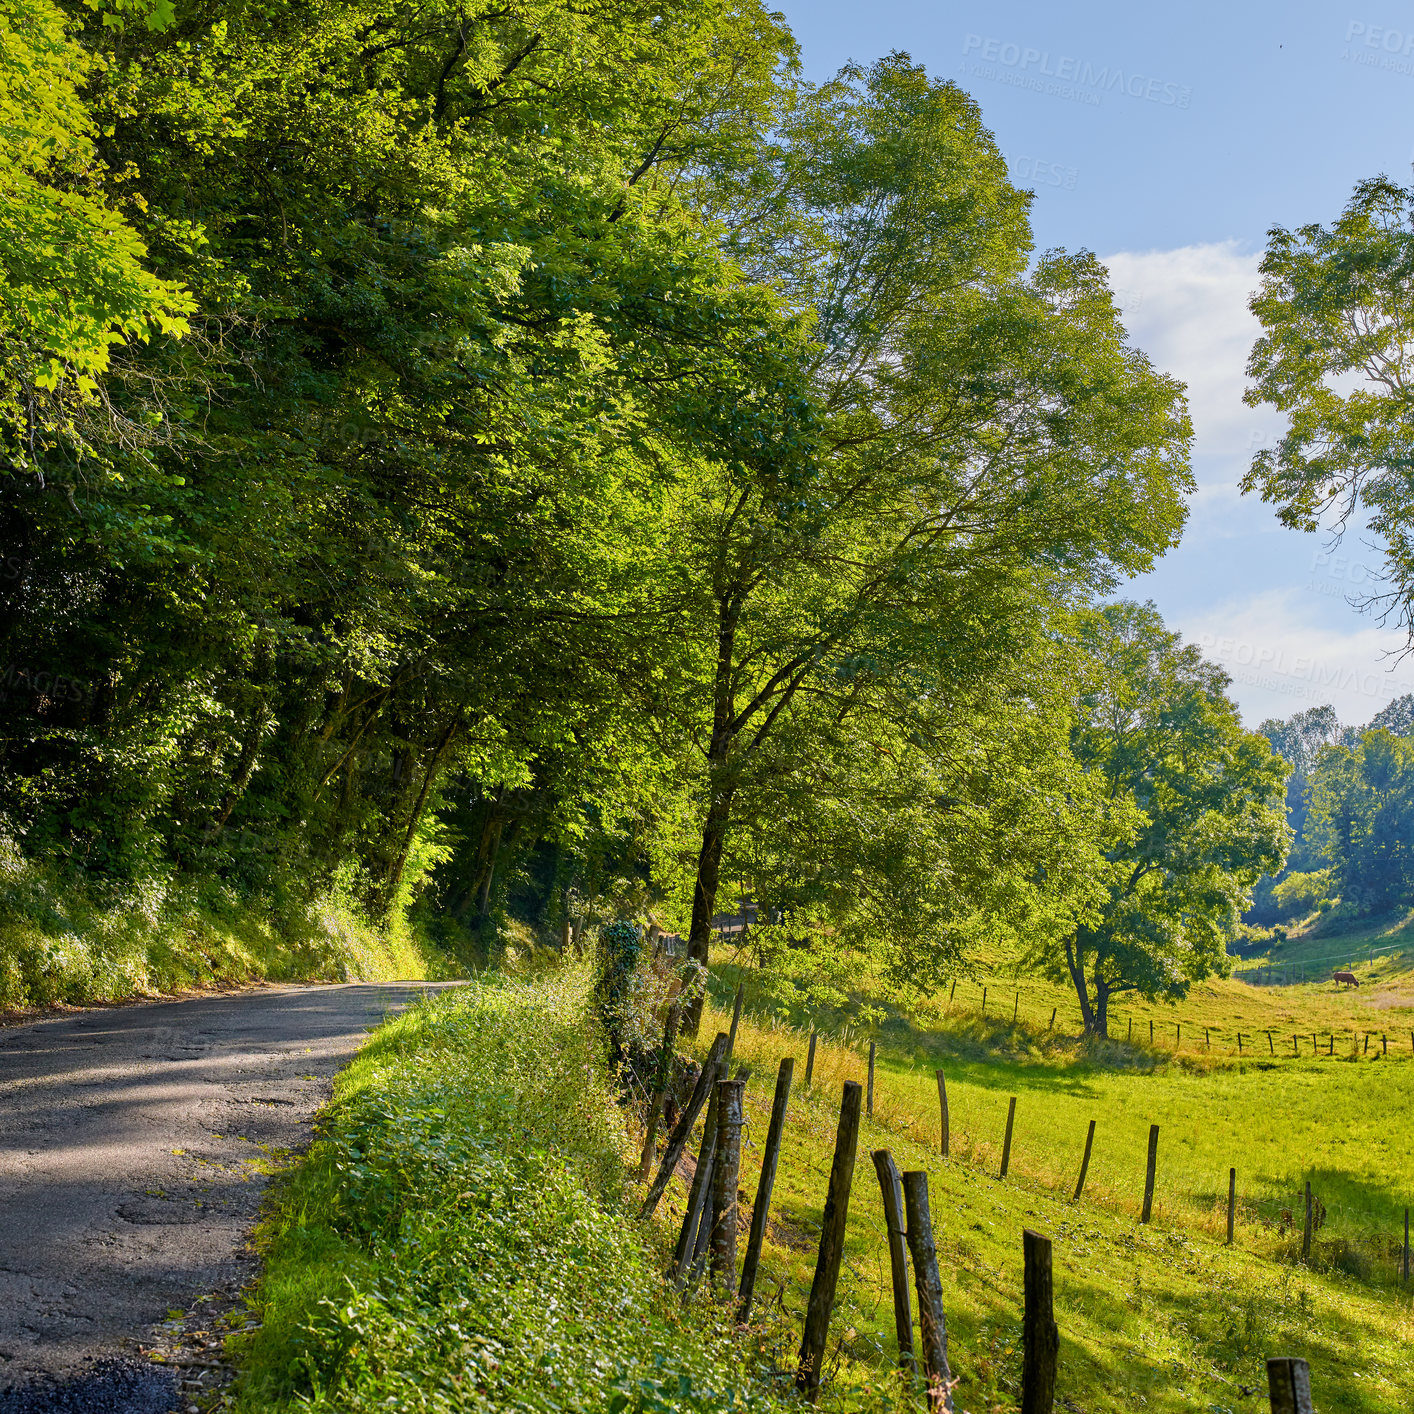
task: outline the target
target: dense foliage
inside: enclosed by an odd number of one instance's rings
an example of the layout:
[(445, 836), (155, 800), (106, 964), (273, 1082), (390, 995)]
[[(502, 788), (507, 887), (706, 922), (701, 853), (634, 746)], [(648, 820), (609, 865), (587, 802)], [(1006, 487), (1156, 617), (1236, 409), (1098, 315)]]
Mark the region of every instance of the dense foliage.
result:
[(1362, 917), (1414, 905), (1414, 869), (1406, 843), (1414, 834), (1414, 801), (1410, 797), (1409, 752), (1414, 733), (1414, 694), (1392, 700), (1363, 727), (1342, 726), (1330, 705), (1309, 709), (1284, 720), (1266, 720), (1259, 729), (1291, 766), (1287, 792), (1287, 816), (1294, 841), (1282, 872), (1261, 881), (1250, 918), (1259, 923), (1282, 921), (1338, 906), (1346, 917)]
[[(799, 78), (791, 33), (756, 0), (408, 7), (393, 0), (201, 0), (185, 6), (14, 0), (0, 46), (0, 115), (11, 134), (13, 244), (0, 348), (16, 374), (3, 428), (0, 602), (7, 666), (0, 720), (0, 831), (26, 858), (113, 892), (191, 879), (294, 920), (325, 894), (396, 922), (418, 907), (448, 942), (484, 954), (508, 905), (546, 941), (579, 939), (584, 925), (652, 906), (704, 957), (721, 887), (767, 899), (783, 933), (759, 949), (785, 989), (832, 990), (860, 963), (925, 988), (987, 936), (1060, 937), (1099, 896), (1110, 825), (1069, 745), (1089, 667), (1072, 619), (1174, 543), (1185, 519), (1190, 429), (1181, 388), (1128, 343), (1100, 264), (1088, 253), (1032, 252), (1026, 206), (972, 98), (897, 53), (813, 87)], [(46, 242), (62, 238), (76, 265), (44, 267)], [(105, 259), (88, 259), (83, 241), (102, 227)]]

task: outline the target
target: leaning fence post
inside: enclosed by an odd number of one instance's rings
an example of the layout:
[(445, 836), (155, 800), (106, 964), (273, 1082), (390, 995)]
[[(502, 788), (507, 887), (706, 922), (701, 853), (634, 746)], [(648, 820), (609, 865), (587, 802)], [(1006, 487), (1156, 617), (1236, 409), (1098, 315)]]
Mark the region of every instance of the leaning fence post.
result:
[(1150, 1128), (1148, 1147), (1146, 1177), (1141, 1222), (1147, 1224), (1151, 1218), (1153, 1193), (1155, 1184), (1159, 1126), (1153, 1123)]
[(1234, 1241), (1236, 1190), (1236, 1167), (1230, 1167), (1227, 1214), (1227, 1245), (1232, 1245)]
[(1305, 1183), (1305, 1195), (1302, 1249), (1302, 1255), (1303, 1261), (1309, 1259), (1312, 1236), (1312, 1222), (1313, 1212), (1312, 1193), (1310, 1181), (1308, 1179)]
[(1291, 1357), (1267, 1359), (1270, 1408), (1273, 1414), (1314, 1414), (1314, 1407), (1311, 1400), (1309, 1366), (1307, 1360)]
[(892, 1287), (899, 1367), (907, 1375), (916, 1374), (913, 1339), (900, 1174), (889, 1149), (880, 1149), (871, 1153), (881, 1187), (891, 1267)]
[(640, 1210), (640, 1218), (646, 1218), (652, 1215), (680, 1159), (698, 1115), (707, 1099), (723, 1057), (728, 1039), (727, 1033), (718, 1033), (708, 1054), (690, 1100), (671, 1136), (661, 1161), (659, 1171)]
[(875, 1065), (876, 1053), (876, 1043), (871, 1040), (869, 1047), (866, 1107), (868, 1116), (872, 1117), (874, 1104)]
[(710, 1218), (704, 1219), (704, 1213), (710, 1214), (711, 1182), (713, 1166), (716, 1158), (716, 1141), (721, 1090), (718, 1082), (726, 1079), (727, 1063), (724, 1052), (713, 1076), (711, 1093), (704, 1121), (702, 1141), (688, 1199), (687, 1209), (673, 1256), (672, 1274), (675, 1280), (682, 1282), (695, 1255), (704, 1250), (707, 1236), (710, 1229)]
[(981, 1010), (983, 1015), (985, 1016), (987, 993), (987, 986), (984, 984), (982, 994), (982, 1001)]
[(807, 1089), (811, 1084), (816, 1053), (817, 1037), (817, 1030), (812, 1027), (809, 1039), (805, 1083)]
[(711, 1273), (721, 1292), (729, 1297), (736, 1293), (737, 1282), (736, 1261), (738, 1222), (738, 1189), (740, 1174), (740, 1141), (745, 1079), (719, 1081), (718, 1120), (712, 1178), (711, 1224), (709, 1237)]
[(935, 1414), (952, 1410), (952, 1381), (948, 1365), (946, 1326), (928, 1198), (928, 1177), (926, 1172), (914, 1171), (904, 1174), (902, 1179), (905, 1202), (908, 1246), (913, 1263), (919, 1314), (919, 1331), (930, 1410)]
[[(1058, 1007), (1053, 1007), (1051, 1018), (1047, 1029), (1050, 1030), (1054, 1028), (1055, 1018), (1057, 1013)], [(1412, 1032), (1410, 1037), (1414, 1038), (1414, 1032)]]
[(752, 1221), (741, 1278), (740, 1301), (737, 1316), (739, 1322), (746, 1323), (750, 1317), (755, 1281), (779, 1156), (793, 1073), (794, 1059), (787, 1056), (780, 1064), (756, 1197), (752, 1212)]
[(1072, 1201), (1078, 1201), (1083, 1191), (1088, 1171), (1096, 1125), (1096, 1121), (1092, 1119), (1089, 1123), (1082, 1162), (1074, 1195)]
[(941, 1153), (943, 1157), (949, 1157), (949, 1110), (944, 1070), (940, 1068), (936, 1072), (936, 1076), (940, 1107), (941, 1133)]
[(859, 1130), (862, 1093), (858, 1083), (849, 1081), (844, 1086), (836, 1143), (823, 1215), (817, 1265), (807, 1308), (796, 1379), (797, 1387), (813, 1402), (818, 1400), (819, 1385), (831, 1311), (836, 1293)]
[(1016, 1097), (1010, 1097), (1009, 1103), (1002, 1158), (999, 1177), (1004, 1180), (1008, 1171), (1011, 1148), (1016, 1101)]
[(1053, 1408), (1059, 1338), (1053, 1315), (1052, 1277), (1052, 1246), (1049, 1238), (1028, 1229), (1023, 1231), (1024, 1259), (1024, 1301), (1022, 1414), (1050, 1414)]

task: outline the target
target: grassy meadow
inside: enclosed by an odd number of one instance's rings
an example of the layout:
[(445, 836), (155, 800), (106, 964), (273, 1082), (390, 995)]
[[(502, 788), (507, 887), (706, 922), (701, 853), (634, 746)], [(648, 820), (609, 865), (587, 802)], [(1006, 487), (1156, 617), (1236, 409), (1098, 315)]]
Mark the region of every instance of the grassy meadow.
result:
[[(840, 1414), (878, 1414), (923, 1406), (897, 1375), (887, 1249), (872, 1148), (890, 1147), (901, 1168), (928, 1170), (959, 1414), (1010, 1414), (1020, 1397), (1023, 1228), (1052, 1237), (1061, 1350), (1056, 1408), (1079, 1414), (1140, 1410), (1233, 1414), (1265, 1408), (1265, 1358), (1276, 1353), (1307, 1357), (1321, 1414), (1414, 1412), (1414, 1300), (1398, 1281), (1394, 1249), (1414, 1169), (1400, 1136), (1410, 1058), (1283, 1059), (1078, 1040), (1074, 1032), (979, 1013), (942, 1000), (936, 1017), (890, 1015), (879, 1031), (875, 1113), (863, 1123), (820, 1408)], [(253, 1304), (259, 1328), (232, 1337), (244, 1373), (231, 1401), (238, 1410), (656, 1410), (788, 1409), (844, 1081), (866, 1079), (867, 1038), (823, 1017), (812, 1084), (804, 1085), (807, 1027), (748, 1005), (738, 1033), (736, 1059), (750, 1065), (741, 1189), (754, 1198), (778, 1060), (793, 1054), (797, 1071), (751, 1325), (735, 1327), (731, 1307), (700, 1288), (684, 1301), (662, 1280), (687, 1194), (673, 1183), (653, 1221), (639, 1223), (634, 1110), (624, 1110), (588, 1006), (588, 969), (576, 965), (517, 978), (493, 974), (389, 1022), (342, 1077), (313, 1152), (281, 1184), (261, 1237), (268, 1263)], [(1371, 1001), (1217, 984), (1193, 1006), (1225, 1013), (1364, 1021)], [(1308, 1177), (1328, 1210), (1308, 1262), (1301, 1261), (1297, 1192)], [(1155, 1220), (1138, 1223), (1148, 1124), (1161, 1125)], [(721, 965), (696, 1049), (728, 1024), (733, 972)], [(1229, 1163), (1239, 1168), (1240, 1208), (1235, 1245), (1226, 1247), (1222, 1197)], [(935, 1068), (948, 1075), (952, 1154), (939, 1156)], [(1088, 1119), (1098, 1130), (1084, 1198), (1070, 1200)], [(1007, 1097), (1019, 1097), (1010, 1173), (997, 1176)]]
[[(874, 1120), (866, 1122), (857, 1166), (840, 1311), (837, 1377), (864, 1387), (888, 1378), (894, 1344), (881, 1204), (868, 1150), (888, 1146), (902, 1167), (929, 1170), (960, 1410), (1013, 1408), (1020, 1388), (1021, 1229), (1033, 1226), (1056, 1242), (1057, 1317), (1062, 1339), (1058, 1400), (1071, 1410), (1240, 1410), (1265, 1391), (1264, 1360), (1270, 1354), (1301, 1354), (1311, 1361), (1318, 1410), (1414, 1410), (1414, 1303), (1398, 1281), (1397, 1252), (1405, 1205), (1414, 1201), (1414, 1159), (1404, 1133), (1414, 1069), (1407, 1030), (1410, 998), (1366, 988), (1339, 995), (1327, 985), (1262, 989), (1222, 980), (1196, 991), (1183, 1008), (1184, 1046), (1147, 1045), (1149, 1016), (1173, 1024), (1172, 1009), (1134, 1007), (1136, 1043), (1081, 1044), (1075, 1009), (1065, 1031), (1064, 993), (1031, 981), (990, 983), (986, 1018), (962, 988), (926, 1017), (892, 1014), (879, 1029)], [(783, 1157), (766, 1288), (783, 1310), (800, 1314), (808, 1291), (842, 1082), (866, 1079), (868, 1038), (823, 1017), (812, 1087), (804, 1088), (805, 1020), (753, 1013), (748, 1003), (736, 1054), (754, 1066), (748, 1102), (755, 1135), (764, 1135), (778, 1058), (796, 1056), (796, 1082)], [(1344, 1032), (1334, 1058), (1276, 1053), (1236, 1053), (1238, 1028)], [(1327, 1211), (1308, 1264), (1300, 1261), (1301, 1194), (1307, 1178)], [(1154, 1222), (1139, 1226), (1149, 1124), (1161, 1125)], [(1404, 1024), (1404, 1049), (1351, 1055), (1351, 1035)], [(732, 973), (722, 968), (700, 1040), (728, 1024)], [(938, 1066), (948, 1077), (951, 1158), (939, 1156)], [(1224, 1246), (1228, 1166), (1239, 1170), (1236, 1244)], [(1098, 1125), (1084, 1198), (1071, 1202), (1089, 1119)], [(1018, 1100), (1008, 1179), (997, 1179), (1009, 1098)], [(743, 1189), (754, 1195), (757, 1169), (744, 1162)], [(1001, 1016), (991, 1010), (995, 987), (1005, 994)]]

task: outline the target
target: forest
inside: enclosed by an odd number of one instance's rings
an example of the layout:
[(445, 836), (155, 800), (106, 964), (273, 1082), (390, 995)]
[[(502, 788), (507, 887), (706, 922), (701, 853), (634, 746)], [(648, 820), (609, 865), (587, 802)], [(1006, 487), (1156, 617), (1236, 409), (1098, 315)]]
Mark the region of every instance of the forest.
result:
[[(289, 921), (331, 896), (378, 923), (412, 921), (464, 962), (494, 955), (509, 911), (551, 944), (619, 913), (648, 909), (704, 959), (720, 893), (764, 899), (781, 925), (772, 970), (787, 994), (832, 994), (862, 963), (918, 990), (954, 970), (978, 938), (1015, 937), (1091, 992), (1101, 1028), (1107, 989), (1213, 968), (1255, 879), (1280, 867), (1282, 764), (1259, 734), (1244, 732), (1218, 672), (1118, 588), (1175, 543), (1184, 523), (1191, 430), (1181, 388), (1127, 340), (1101, 264), (1089, 253), (1033, 250), (1027, 211), (972, 98), (897, 52), (811, 85), (781, 18), (753, 5), (459, 8), (368, 3), (63, 6), (23, 0), (5, 29), (4, 564), (0, 593), (6, 648), (0, 819), (21, 938), (78, 890), (95, 910), (248, 902)], [(1182, 745), (1194, 761), (1166, 818), (1143, 818), (1146, 758)]]

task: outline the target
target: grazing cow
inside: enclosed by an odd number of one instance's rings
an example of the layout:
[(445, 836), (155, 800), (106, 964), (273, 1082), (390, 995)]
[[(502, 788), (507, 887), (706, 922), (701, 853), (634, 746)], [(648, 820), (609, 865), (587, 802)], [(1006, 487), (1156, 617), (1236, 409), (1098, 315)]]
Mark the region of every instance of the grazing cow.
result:
[(1333, 981), (1338, 984), (1348, 984), (1357, 987), (1360, 985), (1359, 980), (1352, 971), (1337, 971), (1333, 973)]

